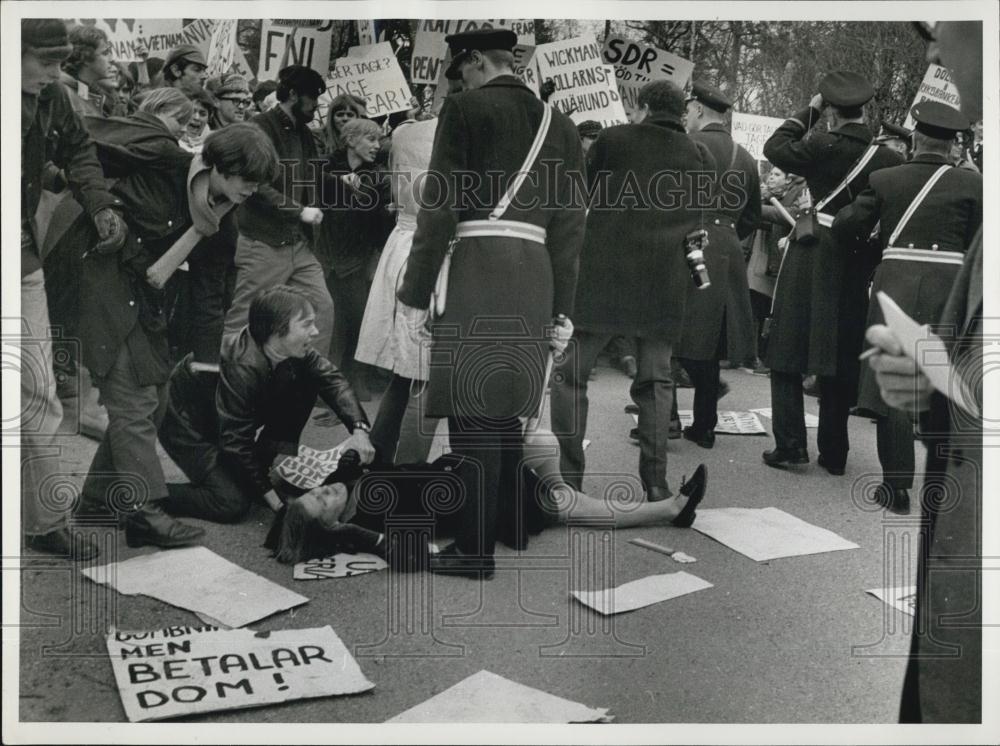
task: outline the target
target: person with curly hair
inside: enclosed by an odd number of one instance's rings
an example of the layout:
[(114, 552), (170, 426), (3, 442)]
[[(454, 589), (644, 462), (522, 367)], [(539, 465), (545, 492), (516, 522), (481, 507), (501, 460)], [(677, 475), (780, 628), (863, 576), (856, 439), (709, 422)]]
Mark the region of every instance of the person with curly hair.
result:
[(114, 70), (111, 58), (111, 49), (105, 32), (95, 26), (81, 26), (74, 26), (69, 32), (69, 40), (73, 50), (61, 65), (63, 73), (60, 80), (71, 93), (70, 100), (75, 111), (82, 116), (110, 116), (116, 101), (108, 92), (114, 89), (113, 80)]

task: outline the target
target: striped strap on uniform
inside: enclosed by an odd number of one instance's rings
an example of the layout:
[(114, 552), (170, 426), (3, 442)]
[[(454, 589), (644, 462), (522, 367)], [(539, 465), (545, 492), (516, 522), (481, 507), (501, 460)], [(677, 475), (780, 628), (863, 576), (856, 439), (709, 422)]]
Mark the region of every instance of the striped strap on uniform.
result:
[(962, 252), (904, 248), (889, 246), (882, 252), (882, 261), (893, 260), (912, 261), (928, 263), (950, 264), (961, 266), (964, 256)]
[(928, 180), (921, 189), (910, 204), (895, 228), (888, 240), (887, 247), (893, 247), (907, 224), (915, 212), (923, 202), (927, 195), (940, 178), (953, 167), (949, 165), (942, 165)]
[(464, 238), (494, 236), (524, 239), (545, 245), (546, 239), (546, 229), (526, 222), (506, 220), (472, 220), (460, 222), (456, 225), (455, 238)]

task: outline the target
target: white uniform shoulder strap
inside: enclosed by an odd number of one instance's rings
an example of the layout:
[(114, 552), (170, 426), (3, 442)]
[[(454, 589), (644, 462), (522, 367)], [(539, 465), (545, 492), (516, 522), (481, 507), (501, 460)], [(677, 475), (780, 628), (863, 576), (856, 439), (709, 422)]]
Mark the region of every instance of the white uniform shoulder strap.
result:
[(927, 181), (915, 197), (901, 218), (888, 240), (887, 246), (892, 247), (915, 212), (919, 207), (938, 180), (948, 171), (953, 167), (949, 165), (942, 165)]
[(543, 103), (543, 114), (541, 122), (533, 143), (527, 154), (523, 164), (501, 200), (488, 217), (491, 221), (501, 218), (522, 185), (539, 154), (551, 123), (552, 115), (552, 106)]
[(858, 176), (874, 155), (880, 146), (877, 144), (871, 144), (852, 169), (836, 188), (823, 198), (814, 208), (817, 213), (831, 201)]

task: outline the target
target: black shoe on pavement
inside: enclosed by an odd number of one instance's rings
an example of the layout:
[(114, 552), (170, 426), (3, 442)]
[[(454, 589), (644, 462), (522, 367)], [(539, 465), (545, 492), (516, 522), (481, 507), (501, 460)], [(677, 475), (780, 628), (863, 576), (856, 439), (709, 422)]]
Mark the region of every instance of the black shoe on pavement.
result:
[(74, 535), (68, 528), (62, 528), (48, 533), (36, 535), (27, 535), (25, 542), (27, 547), (42, 554), (55, 555), (77, 561), (86, 561), (97, 557), (99, 553), (98, 547), (86, 536), (79, 534)]
[(194, 544), (204, 536), (204, 530), (178, 521), (167, 514), (159, 505), (152, 503), (145, 506), (127, 519), (125, 527), (126, 542), (129, 547), (136, 548), (149, 545), (165, 548), (174, 548)]
[(875, 500), (877, 504), (895, 514), (906, 515), (910, 513), (911, 508), (908, 490), (904, 488), (895, 489), (882, 482), (876, 489), (875, 496)]
[(454, 543), (437, 553), (429, 557), (429, 569), (431, 573), (458, 576), (474, 579), (492, 579), (495, 569), (495, 561), (493, 556), (481, 557), (463, 554)]
[(703, 448), (709, 449), (713, 448), (715, 441), (715, 432), (697, 433), (692, 426), (684, 427), (682, 434), (684, 438), (695, 443)]
[(799, 465), (809, 463), (808, 451), (804, 448), (798, 449), (788, 449), (776, 448), (762, 453), (763, 462), (769, 466), (781, 468), (786, 465)]
[(817, 461), (818, 465), (824, 468), (832, 475), (840, 476), (845, 474), (846, 464), (842, 463), (834, 464), (827, 460), (822, 453), (818, 456)]
[(696, 469), (690, 480), (682, 480), (680, 492), (689, 498), (685, 506), (672, 522), (675, 527), (688, 528), (693, 525), (696, 515), (696, 509), (703, 499), (707, 485), (707, 467), (701, 463)]

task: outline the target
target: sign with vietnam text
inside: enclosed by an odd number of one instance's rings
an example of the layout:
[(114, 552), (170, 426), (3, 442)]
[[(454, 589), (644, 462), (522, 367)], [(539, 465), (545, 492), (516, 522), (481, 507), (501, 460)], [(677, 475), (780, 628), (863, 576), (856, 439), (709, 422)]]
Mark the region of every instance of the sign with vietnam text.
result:
[(218, 22), (211, 35), (206, 56), (207, 67), (206, 71), (209, 77), (216, 77), (228, 72), (235, 62), (237, 45), (236, 39), (238, 19), (224, 19)]
[(106, 33), (110, 47), (112, 59), (125, 62), (139, 60), (137, 50), (144, 47), (151, 57), (165, 58), (168, 50), (180, 44), (199, 44), (207, 43), (216, 22), (210, 19), (197, 19), (185, 27), (181, 18), (166, 19), (128, 18), (80, 19), (67, 19), (68, 25), (79, 25), (96, 26)]
[[(947, 68), (937, 64), (930, 64), (924, 78), (910, 107), (924, 101), (937, 101), (956, 109), (960, 109), (960, 99), (958, 91)], [(908, 114), (903, 126), (912, 131), (915, 125), (914, 119)]]
[(325, 121), (326, 111), (332, 99), (341, 94), (349, 94), (363, 98), (366, 102), (368, 118), (372, 118), (410, 109), (412, 95), (389, 41), (376, 44), (351, 48), (347, 57), (338, 59), (327, 75), (327, 92), (320, 96), (318, 118)]
[(213, 627), (190, 627), (178, 626), (153, 631), (135, 632), (114, 631), (107, 636), (107, 647), (122, 703), (129, 722), (151, 721), (223, 710), (240, 709), (300, 699), (360, 693), (374, 688), (346, 647), (329, 625), (321, 628), (259, 632), (245, 629), (223, 630)]
[(600, 50), (592, 34), (581, 37), (540, 45), (535, 50), (541, 85), (551, 78), (556, 89), (548, 102), (570, 117), (577, 124), (587, 120), (596, 120), (604, 126), (627, 123), (628, 119), (610, 67), (604, 63)]
[(259, 81), (276, 80), (279, 69), (291, 65), (302, 65), (310, 67), (326, 77), (329, 72), (333, 21), (325, 21), (320, 25), (303, 25), (289, 26), (290, 21), (265, 19), (261, 23), (260, 53), (257, 77)]
[(677, 55), (650, 45), (631, 41), (619, 36), (609, 36), (605, 42), (603, 50), (603, 57), (605, 62), (614, 66), (618, 89), (623, 100), (625, 110), (632, 116), (638, 108), (637, 99), (639, 91), (646, 83), (656, 80), (670, 80), (683, 89), (690, 81), (694, 66), (692, 62)]
[(733, 111), (732, 115), (731, 134), (734, 141), (743, 147), (757, 160), (766, 160), (763, 151), (763, 146), (775, 131), (783, 124), (784, 120), (778, 118), (749, 114)]
[(416, 83), (437, 83), (444, 61), (447, 50), (445, 39), (447, 35), (479, 29), (510, 29), (518, 36), (518, 43), (531, 46), (535, 45), (534, 21), (530, 19), (491, 19), (485, 20), (429, 19), (419, 21), (411, 61), (411, 82)]

